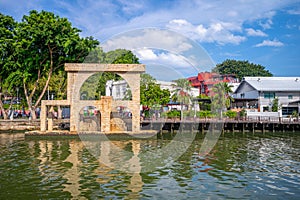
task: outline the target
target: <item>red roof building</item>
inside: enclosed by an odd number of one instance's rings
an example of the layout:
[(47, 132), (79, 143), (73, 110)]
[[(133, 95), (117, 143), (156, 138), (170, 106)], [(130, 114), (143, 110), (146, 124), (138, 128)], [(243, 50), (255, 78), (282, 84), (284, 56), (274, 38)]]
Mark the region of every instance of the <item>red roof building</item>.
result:
[(236, 76), (232, 74), (229, 74), (223, 75), (215, 73), (207, 72), (202, 72), (197, 74), (197, 76), (186, 78), (191, 82), (191, 86), (194, 87), (199, 88), (199, 95), (204, 94), (208, 96), (210, 95), (210, 91), (214, 84), (216, 84), (220, 82), (237, 83), (239, 82), (238, 78), (236, 78)]

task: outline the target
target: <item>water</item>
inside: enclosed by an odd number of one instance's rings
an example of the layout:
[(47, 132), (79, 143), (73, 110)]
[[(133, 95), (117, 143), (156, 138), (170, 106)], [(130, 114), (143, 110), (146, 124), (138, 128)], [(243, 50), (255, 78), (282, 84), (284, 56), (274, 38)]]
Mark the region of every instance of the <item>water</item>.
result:
[[(86, 143), (77, 138), (25, 138), (23, 133), (0, 133), (0, 199), (188, 199), (300, 199), (300, 158), (299, 154), (300, 146), (300, 133), (269, 133), (263, 134), (259, 133), (253, 134), (229, 133), (221, 136), (211, 152), (205, 155), (199, 154), (204, 137), (199, 134), (183, 154), (174, 161), (168, 157), (164, 157), (163, 162), (153, 164), (153, 160), (159, 160), (161, 155), (145, 154), (145, 152), (158, 152), (165, 149), (172, 142), (172, 138), (160, 139), (155, 138), (149, 139), (125, 139), (92, 142)], [(99, 146), (100, 152), (92, 152), (90, 146)], [(129, 168), (134, 170), (129, 173), (125, 170), (125, 164)], [(109, 167), (112, 162), (116, 165), (115, 170)], [(113, 146), (118, 147), (117, 149), (111, 148)], [(104, 160), (105, 164), (98, 160)], [(155, 159), (148, 157), (152, 155)]]

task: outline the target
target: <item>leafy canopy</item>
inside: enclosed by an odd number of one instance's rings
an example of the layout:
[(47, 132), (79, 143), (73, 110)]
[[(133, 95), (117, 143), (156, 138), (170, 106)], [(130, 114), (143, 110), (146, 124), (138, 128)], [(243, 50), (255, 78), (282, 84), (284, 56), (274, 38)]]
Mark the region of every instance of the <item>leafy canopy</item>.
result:
[(191, 98), (188, 92), (191, 90), (191, 84), (187, 79), (183, 78), (179, 79), (173, 81), (176, 83), (171, 85), (175, 88), (173, 92), (174, 92), (172, 96), (172, 100), (176, 102), (177, 101), (184, 104), (189, 104), (191, 100)]
[(272, 73), (265, 69), (266, 68), (258, 64), (249, 63), (249, 61), (244, 61), (230, 60), (228, 59), (223, 62), (224, 63), (218, 64), (217, 64), (215, 68), (211, 71), (216, 72), (222, 74), (234, 74), (238, 77), (237, 78), (241, 79), (246, 76), (273, 76)]
[[(89, 55), (85, 58), (84, 63), (97, 63), (118, 64), (140, 64), (138, 59), (130, 50), (122, 49), (118, 49), (105, 53), (99, 46), (91, 51)], [(100, 72), (93, 75), (86, 80), (80, 89), (81, 99), (90, 99), (88, 100), (96, 99), (100, 99), (100, 96), (105, 96), (106, 90), (106, 84), (108, 80), (113, 80), (115, 81), (122, 80), (122, 77), (121, 77), (115, 73), (111, 72)]]
[(164, 105), (168, 103), (170, 98), (170, 91), (165, 89), (162, 90), (159, 85), (159, 84), (156, 83), (156, 81), (151, 75), (147, 74), (141, 74), (140, 94), (140, 98), (141, 104), (147, 106), (151, 107), (158, 104), (159, 105)]
[[(27, 101), (27, 105), (32, 111), (39, 104), (47, 89), (53, 74), (59, 75), (59, 71), (64, 71), (64, 63), (69, 62), (82, 62), (91, 49), (95, 48), (100, 43), (91, 37), (85, 38), (81, 38), (79, 35), (80, 30), (71, 26), (73, 25), (65, 18), (61, 18), (50, 12), (44, 11), (39, 12), (34, 10), (29, 13), (29, 16), (24, 16), (21, 22), (13, 26), (13, 36), (11, 39), (11, 43), (13, 50), (6, 56), (8, 61), (5, 67), (5, 72), (9, 75), (5, 78), (5, 82), (12, 87), (19, 87), (21, 91), (24, 91), (24, 95)], [(65, 77), (61, 73), (60, 77)]]

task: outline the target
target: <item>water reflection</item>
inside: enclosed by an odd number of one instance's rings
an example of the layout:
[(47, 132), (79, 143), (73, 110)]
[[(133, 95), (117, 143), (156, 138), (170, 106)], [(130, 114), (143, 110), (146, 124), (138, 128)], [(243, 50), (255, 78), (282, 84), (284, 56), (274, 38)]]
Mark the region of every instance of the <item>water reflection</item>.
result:
[[(79, 139), (61, 138), (24, 138), (23, 134), (2, 134), (0, 136), (0, 199), (30, 199), (34, 197), (40, 199), (100, 199), (104, 198), (113, 199), (123, 198), (134, 199), (141, 199), (166, 198), (170, 199), (203, 198), (221, 199), (226, 198), (252, 199), (271, 198), (299, 198), (300, 160), (299, 154), (300, 144), (300, 134), (271, 134), (267, 135), (255, 134), (231, 134), (223, 135), (210, 153), (204, 156), (201, 153), (201, 147), (204, 137), (198, 137), (181, 157), (166, 166), (158, 167), (151, 171), (146, 172), (142, 170), (148, 167), (150, 162), (161, 155), (149, 154), (145, 156), (145, 152), (151, 151), (156, 152), (172, 142), (168, 139), (154, 139), (136, 140), (132, 139), (116, 140), (91, 140), (83, 142)], [(118, 170), (123, 163), (122, 169), (129, 171)], [(148, 155), (153, 155), (153, 159), (149, 159)], [(115, 169), (108, 166), (115, 166)], [(96, 152), (91, 152), (94, 148)]]
[[(95, 169), (85, 167), (85, 165), (90, 165), (92, 161), (85, 157), (85, 152), (86, 150), (84, 144), (79, 140), (68, 140), (62, 141), (52, 140), (41, 140), (37, 141), (29, 140), (28, 142), (30, 151), (32, 156), (38, 152), (37, 158), (39, 161), (38, 170), (42, 178), (42, 184), (47, 185), (50, 181), (57, 180), (61, 185), (62, 191), (69, 193), (72, 199), (81, 199), (85, 198), (82, 194), (84, 190), (86, 191), (90, 190), (85, 184), (89, 185), (93, 181), (97, 182), (99, 187), (105, 186), (106, 191), (111, 185), (112, 193), (116, 194), (120, 190), (126, 190), (126, 193), (130, 199), (136, 199), (140, 197), (139, 194), (143, 187), (143, 182), (141, 174), (141, 168), (140, 158), (138, 157), (140, 150), (140, 141), (136, 141), (132, 140), (124, 142), (125, 141), (114, 141), (112, 142), (104, 141), (100, 143), (101, 147), (101, 152), (98, 158), (95, 158), (97, 162), (97, 166), (93, 165)], [(116, 149), (111, 148), (111, 144), (132, 153), (131, 158), (128, 157), (128, 170), (136, 172), (121, 175), (113, 169), (102, 163), (108, 163), (117, 158), (122, 158), (121, 152), (116, 152)], [(111, 184), (120, 179), (124, 178), (128, 179), (124, 188), (118, 188)], [(85, 174), (89, 173), (98, 176), (93, 180), (83, 180), (83, 173)], [(38, 146), (33, 153), (32, 150), (37, 144)], [(95, 143), (90, 143), (90, 145), (95, 145)]]
[(3, 134), (5, 133), (1, 134), (0, 132), (0, 145), (3, 146), (10, 145), (16, 142), (16, 141), (20, 141), (24, 140), (24, 135), (23, 133), (9, 134)]
[[(98, 174), (101, 174), (102, 179), (98, 179), (98, 182), (102, 184), (107, 184), (115, 177), (110, 173), (113, 169), (107, 166), (114, 166), (115, 163), (121, 163), (120, 161), (114, 162), (118, 159), (123, 159), (128, 160), (128, 165), (123, 167), (128, 169), (128, 174), (130, 177), (130, 181), (127, 186), (127, 190), (130, 191), (128, 194), (129, 199), (135, 199), (139, 197), (139, 193), (142, 189), (143, 185), (142, 176), (140, 175), (142, 166), (141, 168), (140, 158), (138, 157), (140, 150), (141, 141), (131, 140), (125, 141), (97, 141), (93, 142), (85, 143), (85, 145), (91, 145), (100, 144), (100, 150), (98, 160), (99, 164), (99, 168), (97, 168), (95, 172)], [(124, 149), (126, 149), (127, 155), (122, 154), (124, 153)], [(107, 176), (104, 179), (103, 176)]]
[(83, 147), (82, 143), (71, 141), (69, 144), (69, 148), (70, 154), (63, 162), (71, 165), (71, 167), (64, 173), (63, 178), (67, 179), (67, 183), (65, 184), (64, 185), (64, 191), (66, 191), (70, 193), (74, 199), (78, 199), (79, 196), (81, 192), (80, 191), (80, 182), (79, 184), (80, 178), (80, 165), (82, 164), (80, 160), (78, 154), (80, 150), (81, 152)]

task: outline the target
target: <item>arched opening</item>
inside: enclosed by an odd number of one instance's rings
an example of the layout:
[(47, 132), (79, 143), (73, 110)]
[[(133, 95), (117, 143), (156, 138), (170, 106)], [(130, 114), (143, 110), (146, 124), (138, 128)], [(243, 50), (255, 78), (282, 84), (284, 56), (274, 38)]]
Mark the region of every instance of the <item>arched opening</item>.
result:
[(119, 74), (112, 72), (97, 72), (92, 75), (84, 81), (80, 88), (80, 100), (100, 100), (101, 96), (112, 96), (114, 101), (115, 100), (132, 100), (132, 96), (130, 88), (128, 84)]
[(127, 107), (123, 106), (116, 106), (111, 113), (111, 117), (110, 121), (111, 127), (111, 131), (132, 131), (132, 114), (131, 110)]
[(92, 106), (84, 106), (79, 112), (79, 131), (100, 131), (101, 129), (101, 113), (96, 107)]

